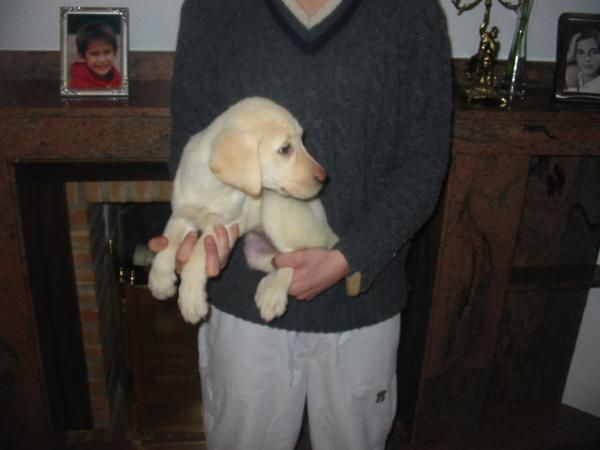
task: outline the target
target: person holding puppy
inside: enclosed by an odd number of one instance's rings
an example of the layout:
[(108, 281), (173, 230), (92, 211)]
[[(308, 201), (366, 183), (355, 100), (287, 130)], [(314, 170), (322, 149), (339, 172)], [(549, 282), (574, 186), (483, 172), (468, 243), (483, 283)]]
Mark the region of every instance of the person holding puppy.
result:
[[(203, 129), (232, 103), (249, 96), (267, 97), (287, 108), (304, 127), (306, 148), (329, 173), (329, 181), (320, 195), (330, 224), (340, 240), (333, 249), (311, 248), (275, 256), (273, 265), (295, 269), (286, 314), (266, 324), (261, 318), (252, 298), (262, 274), (247, 267), (240, 244), (235, 246), (238, 228), (216, 227), (217, 238), (198, 242), (194, 233), (186, 237), (177, 253), (180, 264), (184, 264), (194, 245), (204, 245), (207, 251), (207, 275), (214, 278), (209, 284), (210, 317), (199, 327), (199, 354), (206, 438), (208, 449), (294, 449), (306, 404), (313, 449), (384, 449), (396, 412), (396, 366), (401, 314), (408, 300), (405, 262), (412, 238), (431, 215), (438, 201), (449, 158), (452, 97), (449, 47), (445, 19), (437, 0), (279, 0), (214, 2), (209, 0), (183, 0), (172, 84), (172, 126), (170, 168), (174, 174), (188, 138)], [(156, 252), (165, 247), (165, 237), (156, 237), (148, 244)]]

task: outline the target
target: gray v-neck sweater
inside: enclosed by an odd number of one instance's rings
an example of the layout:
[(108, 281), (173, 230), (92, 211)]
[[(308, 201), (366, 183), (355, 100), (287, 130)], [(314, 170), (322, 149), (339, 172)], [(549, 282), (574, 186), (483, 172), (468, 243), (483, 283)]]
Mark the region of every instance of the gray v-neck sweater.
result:
[[(172, 94), (172, 145), (171, 168), (174, 172), (188, 137), (202, 129), (231, 104), (247, 96), (266, 96), (288, 108), (304, 127), (306, 148), (328, 170), (329, 182), (321, 195), (331, 226), (341, 238), (337, 248), (346, 256), (353, 270), (362, 273), (361, 295), (348, 298), (342, 281), (310, 302), (290, 300), (286, 314), (269, 326), (300, 331), (334, 332), (358, 328), (385, 320), (403, 309), (408, 298), (404, 266), (411, 239), (429, 217), (436, 205), (447, 166), (450, 142), (451, 90), (450, 57), (445, 18), (436, 0), (344, 0), (323, 22), (307, 31), (286, 9), (281, 0), (187, 0), (183, 3), (174, 71)], [(263, 274), (247, 268), (239, 242), (221, 276), (209, 282), (209, 301), (219, 309), (248, 321), (263, 323), (254, 304), (254, 291)]]

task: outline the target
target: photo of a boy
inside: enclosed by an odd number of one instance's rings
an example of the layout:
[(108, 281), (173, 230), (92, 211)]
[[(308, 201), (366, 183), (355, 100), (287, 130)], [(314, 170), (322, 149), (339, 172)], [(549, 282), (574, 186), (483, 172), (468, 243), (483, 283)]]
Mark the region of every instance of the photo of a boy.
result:
[(70, 67), (68, 87), (72, 89), (119, 89), (122, 85), (122, 78), (120, 72), (115, 65), (115, 60), (119, 51), (118, 36), (110, 25), (102, 21), (93, 21), (85, 24), (78, 29), (75, 41), (78, 55), (80, 60), (73, 62)]

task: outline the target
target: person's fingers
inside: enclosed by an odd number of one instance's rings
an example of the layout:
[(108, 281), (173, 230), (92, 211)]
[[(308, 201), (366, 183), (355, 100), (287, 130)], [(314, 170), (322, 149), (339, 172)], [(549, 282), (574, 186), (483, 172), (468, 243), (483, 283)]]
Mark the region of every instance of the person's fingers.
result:
[[(239, 236), (239, 225), (235, 224), (228, 228), (228, 229), (221, 225), (216, 225), (214, 229), (216, 233), (214, 237), (210, 235), (203, 240), (206, 254), (206, 275), (210, 278), (218, 276), (222, 268), (226, 265), (230, 252), (231, 248)], [(185, 237), (181, 243), (176, 253), (176, 271), (180, 273), (190, 257), (198, 240), (198, 236), (196, 232), (190, 232)], [(168, 244), (167, 238), (163, 236), (159, 236), (152, 239), (148, 242), (148, 246), (152, 251), (157, 252), (165, 248)]]
[(203, 244), (205, 249), (206, 255), (206, 274), (208, 278), (212, 278), (219, 275), (221, 266), (219, 256), (218, 249), (218, 245), (215, 239), (212, 235), (207, 235), (203, 240)]
[(272, 265), (277, 269), (284, 267), (290, 267), (294, 268), (298, 263), (298, 258), (296, 252), (288, 252), (284, 253), (280, 253), (275, 256), (272, 260)]
[(231, 246), (233, 246), (233, 245), (239, 237), (240, 233), (239, 224), (235, 223), (229, 227), (230, 239)]
[(234, 224), (227, 228), (222, 225), (215, 225), (214, 232), (215, 230), (215, 238), (219, 260), (219, 271), (226, 266), (233, 247), (240, 234), (240, 228), (238, 224)]
[(309, 275), (300, 270), (300, 271), (295, 271), (295, 275), (300, 272), (299, 277), (294, 277), (294, 278), (289, 288), (289, 293), (296, 299), (300, 301), (309, 301), (313, 299), (316, 295), (322, 291), (321, 285), (313, 285), (312, 280)]
[(288, 290), (289, 294), (299, 300), (309, 301), (319, 294), (332, 286), (349, 273), (350, 269), (347, 259), (340, 251), (321, 248), (313, 248), (280, 254), (273, 259), (273, 263), (276, 268), (289, 267), (293, 268), (293, 278)]
[(219, 269), (222, 269), (225, 265), (228, 259), (230, 251), (230, 242), (229, 235), (226, 228), (222, 225), (217, 225), (214, 227), (219, 263)]
[(309, 289), (301, 290), (296, 287), (299, 284), (304, 284), (302, 280), (292, 284), (289, 289), (289, 293), (297, 300), (302, 301), (310, 301), (320, 292), (313, 289)]
[(196, 232), (192, 231), (187, 234), (181, 243), (176, 253), (176, 270), (179, 274), (189, 259), (193, 251), (195, 245), (197, 241), (198, 237)]
[(161, 251), (168, 246), (168, 239), (164, 236), (158, 236), (149, 240), (147, 245), (150, 250), (155, 253), (157, 253)]

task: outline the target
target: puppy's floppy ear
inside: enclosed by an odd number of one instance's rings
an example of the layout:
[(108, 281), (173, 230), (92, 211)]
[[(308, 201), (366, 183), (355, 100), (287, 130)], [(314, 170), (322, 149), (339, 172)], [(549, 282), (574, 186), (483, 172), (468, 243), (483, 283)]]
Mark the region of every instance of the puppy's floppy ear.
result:
[(255, 197), (259, 195), (262, 189), (261, 180), (261, 173), (257, 139), (250, 132), (235, 130), (225, 130), (217, 135), (212, 144), (212, 150), (210, 162), (210, 168), (217, 178), (230, 185), (235, 187), (248, 194)]

